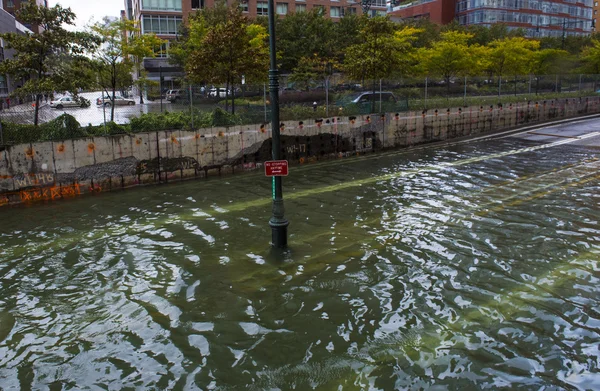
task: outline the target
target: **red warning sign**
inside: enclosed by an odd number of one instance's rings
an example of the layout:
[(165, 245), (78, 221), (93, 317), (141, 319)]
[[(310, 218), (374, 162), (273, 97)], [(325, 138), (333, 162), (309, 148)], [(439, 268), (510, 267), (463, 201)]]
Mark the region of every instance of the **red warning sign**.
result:
[(288, 160), (277, 160), (275, 161), (267, 161), (264, 163), (265, 171), (265, 175), (269, 177), (276, 176), (288, 176)]

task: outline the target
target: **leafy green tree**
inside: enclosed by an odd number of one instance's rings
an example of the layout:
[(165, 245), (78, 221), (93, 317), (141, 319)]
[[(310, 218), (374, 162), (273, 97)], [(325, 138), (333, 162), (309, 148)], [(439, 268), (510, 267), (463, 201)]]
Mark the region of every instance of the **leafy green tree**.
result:
[(471, 46), (467, 43), (474, 36), (471, 34), (451, 30), (442, 33), (439, 41), (433, 43), (430, 48), (424, 48), (419, 50), (419, 57), (428, 74), (440, 76), (444, 78), (449, 93), (451, 79), (457, 76), (465, 76), (469, 74), (477, 74), (482, 71), (481, 63), (479, 60), (480, 56), (479, 45)]
[(569, 53), (566, 51), (558, 49), (543, 49), (538, 51), (534, 52), (530, 63), (530, 73), (534, 76), (536, 76), (536, 94), (538, 94), (540, 77), (541, 75), (556, 74), (560, 73), (564, 69), (570, 67), (564, 65), (569, 64)]
[(10, 75), (15, 78), (26, 80), (22, 86), (15, 92), (16, 97), (35, 96), (35, 106), (34, 123), (37, 127), (39, 120), (39, 107), (42, 95), (57, 92), (68, 92), (76, 95), (80, 88), (86, 88), (92, 85), (93, 81), (89, 76), (89, 59), (85, 56), (85, 52), (94, 48), (99, 42), (91, 35), (84, 32), (75, 32), (66, 30), (63, 25), (74, 25), (75, 15), (69, 8), (65, 9), (58, 5), (49, 8), (39, 7), (34, 2), (23, 3), (16, 16), (26, 23), (39, 25), (42, 31), (38, 34), (31, 34), (5, 33), (0, 36), (6, 43), (7, 48), (16, 50), (13, 58), (4, 60), (0, 64), (0, 73)]
[(582, 62), (582, 71), (589, 73), (596, 74), (600, 74), (600, 40), (593, 39), (590, 46), (584, 49), (582, 53), (580, 58)]
[(288, 80), (302, 85), (308, 91), (311, 81), (322, 80), (331, 75), (334, 71), (338, 69), (339, 65), (335, 59), (324, 59), (315, 54), (311, 57), (305, 57), (301, 58), (298, 64), (294, 69)]
[[(377, 80), (389, 77), (394, 74), (408, 74), (412, 72), (410, 68), (414, 65), (414, 48), (412, 44), (416, 37), (418, 30), (410, 27), (397, 30), (395, 24), (386, 17), (373, 17), (365, 20), (361, 29), (361, 34), (363, 42), (350, 46), (347, 51), (343, 66), (343, 70), (354, 80)], [(372, 88), (375, 93), (375, 81)], [(371, 106), (374, 110), (374, 99)]]
[[(269, 64), (268, 58), (267, 33), (262, 25), (250, 24), (248, 19), (237, 5), (227, 9), (226, 19), (218, 18), (212, 19), (213, 13), (198, 12), (198, 17), (190, 19), (188, 41), (179, 47), (179, 59), (184, 61), (185, 70), (188, 78), (195, 83), (205, 82), (218, 85), (226, 83), (226, 109), (229, 109), (229, 89), (234, 90), (236, 85), (240, 84), (243, 76), (247, 82), (263, 81), (266, 77)], [(235, 113), (235, 102), (233, 93), (232, 100), (232, 113)]]
[[(91, 31), (102, 43), (94, 53), (94, 58), (100, 86), (106, 93), (111, 103), (110, 121), (114, 121), (114, 112), (115, 108), (114, 101), (117, 89), (123, 91), (134, 85), (132, 74), (135, 68), (142, 79), (139, 83), (143, 84), (147, 82), (141, 70), (141, 61), (144, 56), (154, 56), (154, 51), (163, 41), (152, 35), (144, 36), (139, 36), (140, 31), (133, 21), (123, 20), (111, 22), (106, 19), (90, 27)], [(131, 37), (128, 41), (127, 37)]]
[(492, 41), (489, 46), (490, 50), (490, 69), (495, 75), (502, 76), (508, 75), (512, 76), (528, 74), (533, 53), (539, 48), (539, 41), (530, 40), (520, 37), (514, 37)]
[(342, 39), (349, 38), (349, 44), (357, 42), (352, 38), (358, 39), (356, 31), (352, 32), (346, 37), (341, 37), (334, 31), (347, 32), (357, 26), (356, 19), (341, 20), (342, 25), (336, 28), (334, 22), (329, 18), (325, 18), (322, 13), (315, 9), (308, 12), (301, 12), (288, 15), (284, 18), (278, 19), (276, 27), (277, 47), (279, 56), (280, 68), (281, 72), (291, 72), (295, 68), (302, 57), (313, 54), (323, 58), (330, 58), (334, 56), (334, 53), (339, 53), (335, 47), (335, 37)]
[(140, 101), (140, 105), (144, 103), (143, 97), (143, 93), (146, 88), (151, 86), (155, 86), (157, 83), (148, 79), (146, 70), (143, 66), (143, 59), (155, 57), (156, 55), (155, 49), (159, 48), (166, 42), (153, 34), (135, 34), (128, 40), (126, 50), (127, 54), (133, 58), (135, 72), (137, 77), (134, 82), (138, 89)]
[(525, 37), (525, 32), (521, 29), (514, 29), (510, 30), (506, 24), (500, 23), (496, 23), (490, 26), (471, 25), (466, 28), (466, 32), (473, 34), (469, 42), (470, 44), (489, 45), (491, 42), (508, 38)]

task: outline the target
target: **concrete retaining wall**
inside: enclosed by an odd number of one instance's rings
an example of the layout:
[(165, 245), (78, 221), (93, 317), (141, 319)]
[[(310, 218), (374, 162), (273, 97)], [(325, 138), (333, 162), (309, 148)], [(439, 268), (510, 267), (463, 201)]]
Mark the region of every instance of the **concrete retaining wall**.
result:
[[(0, 150), (0, 205), (75, 197), (90, 192), (98, 192), (151, 183), (160, 183), (261, 169), (264, 161), (271, 159), (271, 125), (246, 125), (226, 128), (200, 129), (194, 132), (178, 130), (15, 145)], [(282, 158), (294, 163), (304, 164), (323, 159), (338, 158), (392, 148), (400, 148), (419, 144), (484, 133), (557, 119), (573, 117), (600, 112), (600, 97), (591, 97), (516, 104), (500, 107), (472, 107), (366, 116), (326, 118), (322, 120), (288, 121), (282, 127)]]

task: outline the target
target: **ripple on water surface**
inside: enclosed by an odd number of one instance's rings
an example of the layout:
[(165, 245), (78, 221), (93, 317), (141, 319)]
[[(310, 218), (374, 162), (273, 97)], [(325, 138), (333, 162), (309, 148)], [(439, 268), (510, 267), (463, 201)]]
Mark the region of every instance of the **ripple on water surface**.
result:
[(543, 150), (485, 160), (485, 154), (524, 147), (513, 139), (466, 146), (377, 156), (297, 168), (286, 182), (291, 247), (284, 262), (277, 262), (264, 244), (270, 233), (268, 225), (270, 184), (257, 174), (147, 188), (48, 205), (2, 210), (0, 261), (0, 389), (73, 389), (340, 389), (598, 389), (599, 276), (598, 181), (586, 181), (593, 152), (560, 147), (550, 156)]

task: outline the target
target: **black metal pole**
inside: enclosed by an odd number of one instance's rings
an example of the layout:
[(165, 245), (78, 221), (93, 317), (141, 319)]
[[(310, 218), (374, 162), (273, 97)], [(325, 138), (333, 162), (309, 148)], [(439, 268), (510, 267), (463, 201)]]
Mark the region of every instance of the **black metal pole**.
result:
[[(270, 55), (269, 85), (270, 89), (272, 124), (272, 156), (273, 160), (280, 160), (280, 133), (279, 110), (279, 87), (276, 54), (275, 21), (274, 0), (268, 0), (269, 33)], [(284, 207), (282, 189), (282, 177), (272, 177), (273, 185), (273, 197), (272, 216), (269, 222), (272, 232), (272, 246), (276, 248), (285, 248), (287, 245), (287, 228), (289, 223), (284, 216)]]
[(162, 65), (159, 65), (159, 88), (160, 104), (160, 108), (161, 114), (163, 111), (163, 99), (162, 94), (163, 86)]

